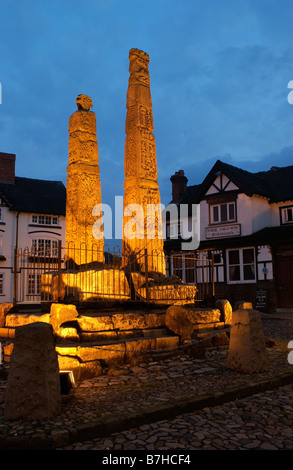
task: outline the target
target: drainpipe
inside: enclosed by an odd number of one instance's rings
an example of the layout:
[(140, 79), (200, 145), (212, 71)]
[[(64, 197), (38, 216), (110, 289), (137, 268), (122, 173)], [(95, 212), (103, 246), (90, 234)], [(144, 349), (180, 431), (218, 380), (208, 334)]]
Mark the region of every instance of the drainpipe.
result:
[(14, 258), (14, 265), (13, 274), (14, 272), (13, 281), (13, 305), (15, 308), (17, 301), (16, 295), (17, 293), (17, 268), (18, 270), (17, 262), (18, 242), (19, 221), (19, 211), (16, 216), (16, 230), (15, 239)]

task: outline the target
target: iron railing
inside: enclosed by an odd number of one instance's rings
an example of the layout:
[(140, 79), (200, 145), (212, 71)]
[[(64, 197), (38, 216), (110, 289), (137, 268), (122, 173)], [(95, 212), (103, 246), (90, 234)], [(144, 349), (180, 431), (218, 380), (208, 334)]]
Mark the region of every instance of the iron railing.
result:
[[(96, 247), (78, 246), (72, 244), (62, 248), (60, 240), (57, 245), (36, 249), (36, 247), (15, 250), (13, 271), (14, 277), (14, 304), (24, 303), (55, 302), (121, 302), (130, 301), (167, 304), (183, 301), (203, 301), (208, 297), (214, 295), (214, 268), (213, 257), (209, 257), (206, 252), (198, 253), (172, 253), (168, 254), (154, 251), (150, 253), (146, 250), (137, 251), (126, 258), (119, 247), (112, 249), (106, 247), (101, 256)], [(163, 273), (156, 266), (165, 268)]]

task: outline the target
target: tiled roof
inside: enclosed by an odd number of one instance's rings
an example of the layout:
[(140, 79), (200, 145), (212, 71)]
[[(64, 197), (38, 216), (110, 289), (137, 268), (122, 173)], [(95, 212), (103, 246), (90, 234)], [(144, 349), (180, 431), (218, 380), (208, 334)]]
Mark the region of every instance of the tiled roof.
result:
[(15, 183), (8, 183), (0, 182), (0, 196), (10, 208), (12, 210), (22, 212), (57, 215), (65, 215), (66, 209), (66, 190), (64, 184), (59, 181), (52, 181), (33, 179), (21, 177), (15, 177)]
[(255, 173), (249, 172), (218, 160), (201, 184), (196, 186), (191, 186), (180, 202), (181, 203), (195, 203), (201, 202), (200, 201), (215, 179), (217, 173), (221, 171), (243, 192), (249, 196), (257, 195), (267, 198), (270, 203), (283, 202), (293, 200), (293, 166), (283, 167), (273, 167), (269, 170)]

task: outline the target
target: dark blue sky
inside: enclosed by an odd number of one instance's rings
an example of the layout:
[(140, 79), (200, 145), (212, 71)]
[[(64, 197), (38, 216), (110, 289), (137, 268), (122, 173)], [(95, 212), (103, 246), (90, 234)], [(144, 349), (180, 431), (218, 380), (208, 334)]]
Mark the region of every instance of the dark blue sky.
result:
[(0, 107), (0, 151), (17, 154), (16, 172), (18, 176), (61, 180), (66, 184), (66, 170), (68, 158), (68, 119), (76, 109), (75, 101), (77, 94), (84, 93), (93, 99), (93, 110), (96, 114), (103, 202), (113, 204), (113, 195), (123, 195), (123, 171), (127, 85), (129, 75), (128, 51), (133, 47), (141, 49), (150, 55), (150, 73), (160, 189), (163, 204), (167, 204), (171, 196), (170, 175), (183, 168), (190, 184), (200, 183), (217, 159), (254, 171), (269, 169), (273, 165), (284, 166), (293, 164), (293, 106), (288, 103), (288, 82), (293, 79), (293, 0), (82, 0), (0, 0), (0, 80), (2, 87), (2, 103)]

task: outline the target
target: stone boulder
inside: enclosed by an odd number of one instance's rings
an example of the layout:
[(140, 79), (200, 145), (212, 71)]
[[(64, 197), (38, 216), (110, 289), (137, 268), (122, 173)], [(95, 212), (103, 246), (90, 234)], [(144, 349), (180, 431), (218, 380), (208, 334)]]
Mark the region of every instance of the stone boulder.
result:
[(29, 420), (37, 420), (50, 419), (60, 412), (61, 406), (61, 394), (60, 379), (57, 355), (55, 348), (53, 329), (51, 325), (43, 322), (38, 322), (16, 328), (15, 342), (11, 358), (10, 367), (7, 384), (4, 418), (7, 420), (24, 419)]
[(191, 338), (194, 331), (198, 329), (198, 325), (206, 327), (211, 324), (218, 323), (220, 320), (220, 310), (216, 309), (200, 308), (196, 308), (187, 305), (183, 306), (177, 305), (169, 306), (166, 312), (165, 321), (166, 327), (174, 333), (180, 336), (182, 340), (186, 340)]
[(232, 321), (232, 307), (229, 301), (225, 299), (217, 299), (215, 303), (215, 308), (219, 309), (221, 313), (221, 315), (220, 319), (227, 325), (231, 325)]
[(255, 310), (247, 309), (234, 311), (232, 315), (232, 324), (230, 332), (230, 338), (227, 362), (227, 366), (231, 369), (235, 369), (247, 373), (255, 373), (265, 371), (269, 369), (269, 363), (266, 351), (264, 334), (263, 333), (261, 317), (259, 312)]

